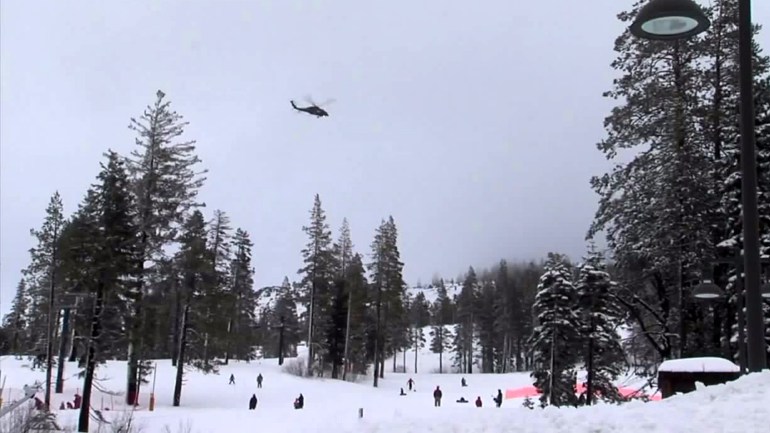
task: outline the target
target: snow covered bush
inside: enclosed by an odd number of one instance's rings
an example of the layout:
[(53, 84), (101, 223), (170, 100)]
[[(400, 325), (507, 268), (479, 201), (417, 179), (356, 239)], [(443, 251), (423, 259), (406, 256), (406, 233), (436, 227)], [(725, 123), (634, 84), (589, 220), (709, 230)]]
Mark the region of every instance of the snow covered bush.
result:
[(283, 366), (281, 371), (295, 376), (302, 377), (306, 376), (306, 363), (302, 357), (287, 361)]

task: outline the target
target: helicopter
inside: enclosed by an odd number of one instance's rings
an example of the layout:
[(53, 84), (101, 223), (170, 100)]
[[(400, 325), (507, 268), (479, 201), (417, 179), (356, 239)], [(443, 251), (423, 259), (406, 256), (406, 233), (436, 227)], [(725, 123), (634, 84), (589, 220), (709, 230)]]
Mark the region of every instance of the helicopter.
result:
[[(292, 106), (295, 110), (308, 113), (317, 117), (328, 117), (329, 115), (327, 111), (322, 108), (317, 104), (310, 100), (309, 101), (311, 105), (306, 107), (298, 107), (292, 99), (290, 102)], [(320, 105), (325, 105), (334, 101), (330, 100), (325, 103)]]

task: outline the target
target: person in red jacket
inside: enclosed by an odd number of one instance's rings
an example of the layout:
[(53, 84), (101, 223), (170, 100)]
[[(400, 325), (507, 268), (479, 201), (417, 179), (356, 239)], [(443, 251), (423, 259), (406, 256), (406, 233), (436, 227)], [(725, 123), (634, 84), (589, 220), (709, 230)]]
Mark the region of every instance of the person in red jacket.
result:
[(434, 399), (434, 407), (440, 407), (441, 404), (442, 392), (439, 387), (440, 386), (437, 386), (433, 393)]
[(475, 402), (476, 407), (482, 407), (482, 401), (480, 397), (481, 396), (477, 396), (477, 398)]

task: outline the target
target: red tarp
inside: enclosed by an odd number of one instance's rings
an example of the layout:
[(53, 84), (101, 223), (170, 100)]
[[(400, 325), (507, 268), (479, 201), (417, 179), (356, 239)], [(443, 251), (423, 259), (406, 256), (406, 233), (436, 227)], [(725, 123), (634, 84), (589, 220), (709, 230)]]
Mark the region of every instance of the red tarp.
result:
[[(540, 392), (535, 387), (530, 385), (506, 390), (505, 395), (506, 399), (522, 398), (539, 396)], [(628, 398), (637, 397), (641, 397), (647, 394), (634, 388), (628, 387), (619, 387), (618, 390), (621, 396)], [(585, 384), (577, 384), (576, 388), (578, 394), (585, 392)], [(651, 400), (660, 400), (661, 396), (659, 392), (655, 392), (652, 396), (647, 396)]]

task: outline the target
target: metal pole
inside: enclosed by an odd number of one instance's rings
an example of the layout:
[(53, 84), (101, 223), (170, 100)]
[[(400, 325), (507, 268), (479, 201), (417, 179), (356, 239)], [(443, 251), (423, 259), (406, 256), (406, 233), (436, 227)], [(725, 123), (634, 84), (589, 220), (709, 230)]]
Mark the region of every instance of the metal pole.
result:
[(680, 257), (678, 261), (678, 269), (677, 273), (678, 285), (678, 294), (679, 320), (678, 324), (679, 328), (679, 341), (678, 348), (679, 350), (678, 357), (682, 359), (685, 355), (686, 337), (685, 314), (684, 286), (683, 281), (683, 273), (681, 255), (681, 250), (680, 253)]
[(754, 127), (755, 119), (753, 102), (752, 41), (751, 4), (750, 0), (738, 0), (739, 24), (740, 131), (741, 149), (742, 193), (745, 278), (745, 299), (746, 305), (748, 366), (749, 372), (758, 372), (766, 368), (766, 355), (760, 279), (759, 230), (757, 196), (757, 166), (755, 150), (755, 134)]
[(152, 390), (150, 396), (149, 407), (149, 411), (154, 411), (155, 401), (155, 396), (154, 394), (156, 382), (157, 364), (158, 363), (155, 363), (153, 369), (153, 379)]

